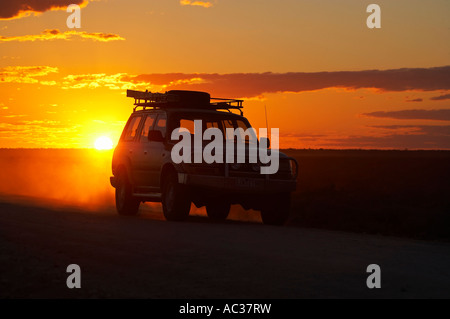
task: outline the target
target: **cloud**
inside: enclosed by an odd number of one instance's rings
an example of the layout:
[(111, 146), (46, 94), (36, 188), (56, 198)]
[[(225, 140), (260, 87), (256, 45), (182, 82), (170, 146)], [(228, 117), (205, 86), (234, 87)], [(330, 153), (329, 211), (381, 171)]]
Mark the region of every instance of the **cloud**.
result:
[(41, 77), (46, 76), (50, 74), (58, 72), (58, 68), (54, 67), (46, 66), (8, 66), (0, 69), (0, 83), (40, 83), (44, 85), (52, 85), (52, 81), (44, 81), (40, 82), (36, 77)]
[(322, 141), (330, 136), (323, 134), (316, 134), (300, 132), (298, 133), (282, 133), (281, 138), (285, 141), (289, 140), (294, 141), (308, 142), (307, 143)]
[(405, 125), (393, 125), (391, 126), (372, 126), (384, 132), (378, 136), (350, 136), (339, 138), (329, 138), (320, 145), (324, 147), (351, 148), (392, 149), (450, 149), (450, 126), (447, 125), (443, 126), (421, 125), (417, 126)]
[(446, 95), (435, 96), (437, 97), (432, 97), (431, 100), (437, 101), (450, 99), (450, 94), (444, 94)]
[[(3, 141), (12, 140), (16, 143), (20, 143), (26, 145), (27, 147), (31, 146), (39, 145), (39, 147), (61, 147), (61, 141), (64, 141), (66, 146), (69, 145), (78, 146), (77, 135), (79, 135), (81, 125), (69, 123), (63, 123), (59, 121), (45, 120), (19, 121), (17, 116), (15, 117), (9, 117), (14, 122), (0, 122), (0, 137)], [(20, 132), (20, 134), (13, 134), (16, 132)]]
[(180, 4), (183, 6), (198, 6), (206, 8), (212, 7), (213, 6), (212, 2), (208, 1), (196, 1), (184, 0), (180, 0)]
[(15, 128), (4, 128), (0, 127), (0, 135), (1, 137), (1, 133), (10, 133), (20, 131), (19, 129)]
[[(193, 90), (210, 92), (214, 97), (259, 98), (265, 93), (281, 93), (290, 92), (297, 93), (332, 88), (356, 89), (369, 88), (385, 91), (405, 91), (414, 90), (419, 91), (450, 90), (450, 66), (425, 69), (403, 69), (379, 71), (350, 71), (307, 73), (241, 73), (227, 74), (193, 73), (189, 74), (181, 73), (131, 75), (126, 73), (106, 74), (101, 73), (95, 74), (68, 75), (60, 81), (40, 81), (44, 85), (59, 85), (66, 89), (91, 88), (105, 87), (115, 90), (132, 88), (137, 89), (146, 89), (156, 92), (162, 92), (175, 89)], [(47, 30), (46, 34), (57, 37), (64, 35), (57, 30)], [(35, 84), (38, 81), (32, 80)]]
[(423, 102), (423, 99), (421, 98), (417, 98), (415, 99), (410, 99), (404, 100), (407, 102)]
[(89, 0), (4, 0), (0, 2), (0, 20), (4, 20), (20, 18), (25, 17), (32, 15), (36, 15), (50, 10), (64, 10), (71, 4), (76, 4), (82, 7), (86, 6)]
[(114, 34), (96, 32), (98, 33), (90, 33), (83, 31), (69, 31), (61, 32), (57, 29), (46, 29), (40, 34), (34, 35), (12, 36), (7, 37), (3, 36), (0, 36), (0, 42), (11, 42), (15, 41), (20, 42), (33, 41), (62, 40), (71, 40), (76, 37), (79, 37), (85, 39), (91, 39), (97, 41), (106, 42), (110, 41), (125, 40), (125, 39), (118, 35)]
[(246, 73), (224, 74), (184, 74), (180, 73), (164, 74), (143, 74), (136, 76), (125, 76), (123, 80), (135, 83), (149, 83), (162, 86), (166, 89), (187, 89), (211, 92), (214, 96), (257, 97), (264, 93), (294, 92), (294, 93), (317, 90), (334, 87), (351, 89), (372, 88), (382, 91), (401, 91), (416, 90), (421, 91), (450, 90), (450, 65), (441, 67), (428, 68), (381, 70), (351, 71), (305, 73), (301, 72), (289, 73)]
[(114, 75), (98, 74), (93, 74), (71, 75), (64, 77), (62, 84), (62, 88), (64, 89), (97, 88), (104, 87), (115, 90), (137, 89), (138, 88), (144, 89), (150, 85), (149, 83), (133, 83), (123, 80), (126, 74), (122, 73), (112, 74)]
[(97, 32), (93, 33), (83, 32), (78, 32), (72, 31), (72, 34), (82, 37), (80, 38), (91, 39), (98, 41), (106, 42), (111, 41), (124, 40), (126, 39), (116, 34), (106, 33)]
[(421, 135), (426, 134), (439, 135), (450, 136), (450, 125), (382, 125), (378, 126), (373, 126), (371, 127), (382, 129), (398, 131), (401, 130), (405, 130), (404, 134), (417, 134)]
[(22, 57), (16, 56), (2, 56), (1, 59), (5, 59), (14, 60), (19, 59)]
[(105, 87), (114, 90), (137, 89), (149, 90), (155, 92), (159, 92), (168, 90), (168, 88), (182, 86), (187, 86), (204, 83), (204, 80), (198, 77), (186, 78), (181, 77), (168, 82), (162, 81), (149, 82), (144, 79), (135, 80), (139, 77), (138, 76), (125, 73), (118, 73), (109, 75), (102, 73), (98, 74), (91, 74), (69, 75), (64, 78), (62, 84), (64, 89), (95, 88)]
[(36, 126), (40, 128), (65, 128), (68, 126), (63, 124), (59, 121), (47, 120), (32, 120), (30, 121), (18, 121), (13, 123), (9, 123), (12, 125), (25, 126), (29, 127), (30, 126)]
[(8, 115), (2, 116), (5, 118), (15, 118), (26, 117), (29, 115), (15, 114), (11, 114), (13, 115)]
[(407, 120), (427, 120), (446, 121), (450, 121), (450, 109), (439, 109), (431, 110), (415, 109), (410, 110), (390, 111), (380, 111), (368, 113), (362, 113), (363, 116), (379, 118), (385, 118)]

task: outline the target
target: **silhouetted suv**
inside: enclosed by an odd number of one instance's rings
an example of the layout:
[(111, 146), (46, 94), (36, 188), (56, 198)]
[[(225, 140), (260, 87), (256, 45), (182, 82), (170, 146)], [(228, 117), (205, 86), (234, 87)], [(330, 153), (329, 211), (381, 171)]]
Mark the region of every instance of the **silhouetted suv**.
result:
[[(196, 136), (211, 128), (215, 128), (217, 132), (223, 132), (224, 146), (227, 139), (237, 140), (237, 136), (229, 136), (227, 129), (242, 129), (237, 134), (252, 127), (242, 114), (242, 100), (212, 99), (208, 93), (189, 91), (170, 91), (163, 94), (128, 90), (126, 96), (135, 98), (135, 107), (124, 129), (113, 156), (111, 184), (115, 189), (116, 208), (120, 215), (136, 215), (141, 202), (162, 202), (164, 216), (168, 220), (184, 220), (189, 214), (192, 202), (198, 207), (206, 206), (207, 215), (212, 219), (222, 220), (227, 218), (232, 204), (239, 204), (246, 209), (260, 210), (264, 224), (280, 225), (285, 223), (289, 215), (291, 192), (295, 190), (298, 167), (296, 160), (276, 151), (267, 150), (270, 142), (266, 138), (265, 153), (278, 156), (278, 170), (273, 174), (261, 174), (261, 168), (268, 166), (260, 161), (249, 161), (251, 147), (248, 137), (243, 137), (243, 146), (245, 150), (245, 162), (212, 162), (204, 159), (188, 162), (181, 162), (173, 159), (172, 150), (181, 139), (172, 140), (172, 134), (174, 130), (189, 132), (193, 146), (197, 141)], [(207, 144), (204, 140), (200, 140), (200, 154)], [(256, 142), (257, 151), (261, 150), (263, 138)], [(235, 160), (239, 151), (234, 147)]]

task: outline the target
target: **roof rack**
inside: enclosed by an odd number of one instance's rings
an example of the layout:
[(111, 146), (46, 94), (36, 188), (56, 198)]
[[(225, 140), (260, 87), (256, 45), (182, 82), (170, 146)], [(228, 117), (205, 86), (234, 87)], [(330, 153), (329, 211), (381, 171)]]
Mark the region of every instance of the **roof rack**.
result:
[(144, 91), (127, 90), (127, 97), (135, 98), (135, 104), (134, 112), (139, 107), (148, 108), (146, 107), (155, 108), (160, 107), (170, 103), (175, 103), (179, 101), (179, 97), (172, 94), (167, 93), (169, 92), (163, 93), (155, 93)]
[(241, 116), (243, 116), (243, 100), (219, 98), (211, 98), (209, 94), (204, 92), (174, 90), (163, 93), (154, 93), (147, 91), (143, 91), (127, 90), (127, 97), (135, 98), (134, 109), (135, 113), (140, 106), (144, 110), (148, 108), (156, 109), (159, 108), (173, 108), (177, 107), (191, 109), (203, 109), (226, 110), (232, 113), (232, 110), (239, 110)]

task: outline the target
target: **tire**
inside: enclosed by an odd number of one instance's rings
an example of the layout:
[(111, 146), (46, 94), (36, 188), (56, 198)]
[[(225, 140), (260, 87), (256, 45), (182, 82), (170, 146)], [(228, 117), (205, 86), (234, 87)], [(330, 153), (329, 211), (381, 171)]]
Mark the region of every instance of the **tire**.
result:
[(290, 193), (282, 193), (271, 196), (271, 198), (265, 201), (265, 206), (261, 210), (261, 217), (264, 224), (268, 225), (272, 225), (281, 226), (285, 224), (288, 218), (291, 204), (291, 200)]
[(132, 192), (132, 186), (129, 181), (126, 172), (120, 170), (117, 176), (117, 183), (116, 187), (115, 194), (116, 209), (119, 215), (123, 215), (130, 216), (136, 215), (138, 213), (140, 204), (140, 200), (133, 197)]
[(167, 174), (163, 182), (162, 201), (163, 213), (167, 221), (182, 221), (186, 219), (189, 215), (191, 204), (191, 202), (187, 192), (184, 186), (178, 183), (177, 174), (174, 172)]
[(218, 201), (214, 201), (206, 205), (206, 209), (208, 217), (213, 220), (220, 221), (226, 220), (229, 214), (231, 206), (229, 203), (226, 203)]

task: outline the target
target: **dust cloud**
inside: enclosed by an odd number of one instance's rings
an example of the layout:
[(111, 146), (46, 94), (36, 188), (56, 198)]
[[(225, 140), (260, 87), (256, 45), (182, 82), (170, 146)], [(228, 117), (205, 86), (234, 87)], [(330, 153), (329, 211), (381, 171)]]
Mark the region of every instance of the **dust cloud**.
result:
[(109, 177), (111, 173), (111, 165), (112, 151), (82, 150), (54, 149), (2, 149), (0, 153), (0, 192), (4, 195), (13, 195), (26, 196), (28, 201), (33, 198), (40, 202), (44, 201), (55, 205), (76, 206), (88, 210), (111, 209), (114, 204), (114, 190), (109, 183)]
[[(114, 189), (110, 184), (112, 151), (100, 151), (88, 149), (0, 149), (0, 198), (16, 202), (24, 202), (36, 205), (52, 206), (59, 209), (63, 208), (78, 209), (85, 211), (115, 213)], [(248, 212), (238, 205), (233, 205), (228, 219), (251, 222), (261, 222), (260, 214), (256, 212)], [(141, 205), (140, 213), (151, 218), (163, 219), (161, 204), (156, 203), (146, 203)], [(207, 216), (205, 207), (199, 208), (192, 204), (190, 216)]]

